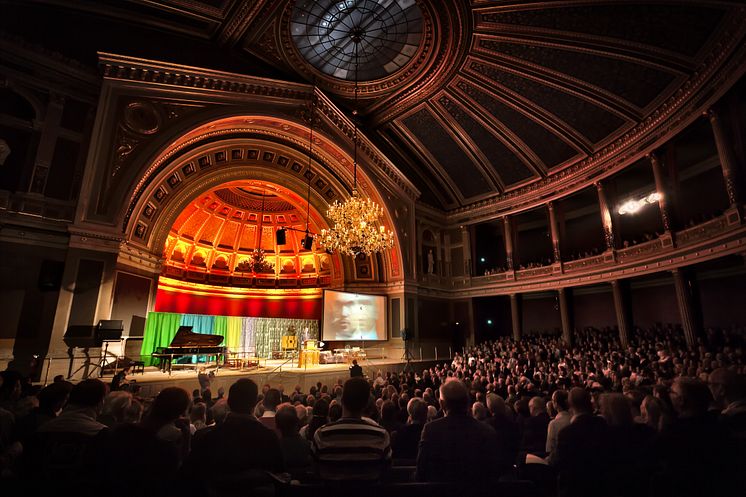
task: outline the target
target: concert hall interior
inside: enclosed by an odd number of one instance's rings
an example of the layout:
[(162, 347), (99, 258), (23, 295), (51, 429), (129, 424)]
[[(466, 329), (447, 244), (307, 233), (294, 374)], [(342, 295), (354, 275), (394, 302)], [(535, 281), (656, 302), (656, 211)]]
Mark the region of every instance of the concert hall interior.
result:
[[(457, 376), (470, 390), (469, 405), (483, 403), (507, 382), (527, 398), (551, 401), (564, 374), (594, 394), (643, 392), (638, 403), (661, 384), (671, 392), (684, 376), (713, 387), (712, 372), (723, 368), (744, 392), (746, 311), (746, 5), (740, 0), (514, 0), (0, 0), (0, 341), (0, 370), (21, 380), (24, 399), (57, 382), (125, 381), (149, 400), (171, 386), (193, 391), (209, 373), (212, 389), (228, 391), (240, 378), (275, 387), (307, 393), (319, 383), (330, 388), (356, 371), (372, 381), (389, 373), (423, 392), (423, 378)], [(556, 488), (535, 477), (533, 491), (515, 487), (516, 495), (597, 495), (568, 478)], [(0, 433), (0, 471), (14, 476), (12, 441)], [(8, 382), (0, 384), (0, 411), (12, 412)], [(441, 471), (416, 464), (420, 482)], [(644, 369), (672, 359), (675, 369)], [(531, 480), (520, 462), (515, 481)], [(680, 496), (702, 488), (679, 486)], [(430, 406), (440, 410), (437, 388)], [(659, 487), (635, 495), (667, 493)]]

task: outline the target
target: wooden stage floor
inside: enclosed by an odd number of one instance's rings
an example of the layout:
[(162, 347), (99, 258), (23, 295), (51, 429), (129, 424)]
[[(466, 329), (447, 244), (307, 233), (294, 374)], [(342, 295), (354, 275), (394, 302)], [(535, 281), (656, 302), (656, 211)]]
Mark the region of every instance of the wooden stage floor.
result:
[[(240, 378), (249, 378), (255, 381), (261, 389), (262, 385), (269, 384), (273, 387), (281, 385), (286, 393), (292, 392), (296, 385), (300, 385), (303, 393), (307, 393), (310, 387), (319, 382), (329, 385), (336, 384), (340, 379), (343, 383), (349, 376), (348, 364), (322, 364), (301, 368), (297, 368), (297, 359), (288, 361), (284, 360), (262, 360), (258, 368), (243, 370), (222, 367), (217, 370), (211, 386), (213, 397), (217, 397), (217, 392), (220, 387), (225, 388), (226, 395), (231, 384)], [(141, 387), (141, 396), (147, 397), (156, 395), (161, 389), (171, 386), (179, 386), (190, 392), (199, 387), (195, 369), (181, 369), (172, 371), (170, 375), (154, 367), (146, 367), (144, 374), (129, 374), (126, 380), (135, 380)], [(365, 360), (360, 363), (368, 377), (374, 378), (378, 371), (402, 372), (406, 367), (406, 363), (398, 359), (387, 358)], [(419, 372), (435, 361), (410, 361), (410, 367)], [(110, 377), (104, 377), (102, 381), (110, 381)], [(211, 367), (208, 371), (215, 370)], [(445, 359), (438, 362), (449, 360)]]

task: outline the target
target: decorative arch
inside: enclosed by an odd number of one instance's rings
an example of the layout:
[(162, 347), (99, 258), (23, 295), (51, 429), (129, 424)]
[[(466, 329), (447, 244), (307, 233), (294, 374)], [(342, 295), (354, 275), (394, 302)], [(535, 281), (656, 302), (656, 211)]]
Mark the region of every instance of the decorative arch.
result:
[[(329, 226), (324, 215), (332, 201), (347, 199), (351, 193), (352, 175), (352, 159), (342, 148), (319, 132), (314, 132), (313, 158), (309, 169), (307, 152), (309, 131), (307, 127), (291, 121), (275, 117), (242, 115), (224, 118), (199, 126), (180, 136), (144, 165), (137, 183), (130, 189), (129, 200), (119, 217), (126, 242), (155, 255), (161, 252), (170, 228), (180, 212), (202, 192), (228, 182), (248, 179), (281, 184), (297, 194), (304, 204), (309, 179), (311, 183), (311, 205), (320, 226)], [(395, 247), (381, 258), (383, 265), (372, 261), (371, 267), (377, 275), (373, 280), (394, 281), (403, 279), (401, 249), (398, 238)], [(390, 207), (363, 168), (358, 167), (358, 189), (384, 207), (384, 225), (395, 231)], [(346, 271), (346, 282), (355, 279), (355, 272)]]

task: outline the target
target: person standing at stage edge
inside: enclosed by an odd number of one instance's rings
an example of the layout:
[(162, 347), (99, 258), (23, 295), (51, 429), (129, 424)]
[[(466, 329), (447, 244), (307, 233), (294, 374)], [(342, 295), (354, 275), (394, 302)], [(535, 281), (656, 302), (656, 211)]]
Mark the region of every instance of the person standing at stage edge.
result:
[(360, 377), (364, 377), (364, 373), (362, 367), (358, 365), (357, 359), (353, 359), (352, 364), (349, 369), (350, 371), (350, 376), (351, 378)]
[(230, 411), (224, 422), (202, 437), (195, 440), (190, 454), (181, 469), (182, 481), (189, 482), (188, 488), (183, 489), (187, 495), (231, 495), (238, 490), (245, 491), (267, 483), (264, 471), (282, 472), (284, 468), (283, 456), (278, 438), (274, 431), (266, 427), (252, 414), (258, 399), (258, 387), (252, 380), (244, 378), (237, 381), (230, 387), (227, 401)]

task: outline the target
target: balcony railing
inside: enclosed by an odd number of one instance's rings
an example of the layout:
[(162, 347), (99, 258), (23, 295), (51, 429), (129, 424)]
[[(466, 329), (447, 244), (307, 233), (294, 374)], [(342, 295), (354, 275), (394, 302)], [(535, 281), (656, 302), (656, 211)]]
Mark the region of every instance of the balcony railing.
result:
[(702, 255), (710, 258), (717, 255), (717, 251), (724, 250), (732, 251), (734, 247), (718, 242), (718, 240), (731, 240), (735, 237), (746, 239), (746, 225), (732, 221), (734, 213), (727, 213), (713, 219), (677, 232), (637, 244), (601, 254), (565, 262), (560, 266), (556, 264), (517, 270), (513, 273), (503, 272), (477, 276), (442, 277), (437, 275), (423, 275), (419, 281), (422, 286), (444, 291), (477, 289), (481, 292), (488, 288), (493, 287), (498, 290), (502, 287), (512, 287), (518, 284), (534, 284), (550, 279), (559, 283), (564, 278), (577, 282), (579, 278), (589, 278), (601, 280), (621, 277), (617, 271), (625, 275), (640, 268), (647, 272), (669, 265), (666, 260), (678, 263), (691, 261)]

